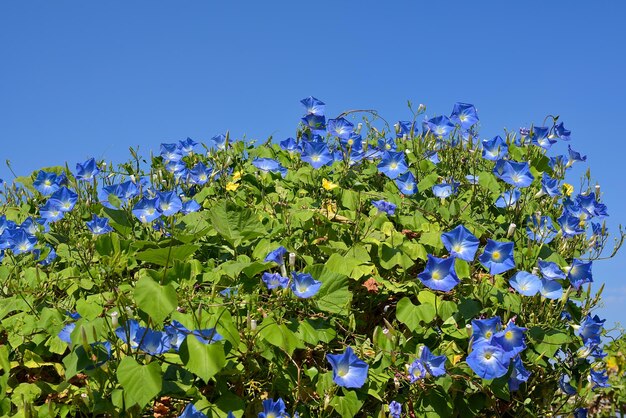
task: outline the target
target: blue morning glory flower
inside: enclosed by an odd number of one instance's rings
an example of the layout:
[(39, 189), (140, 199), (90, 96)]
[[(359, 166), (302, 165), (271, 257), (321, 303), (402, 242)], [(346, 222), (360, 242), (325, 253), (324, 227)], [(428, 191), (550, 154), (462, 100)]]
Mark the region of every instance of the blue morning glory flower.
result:
[(526, 347), (524, 336), (524, 333), (528, 328), (519, 327), (510, 321), (507, 325), (505, 329), (495, 334), (493, 338), (492, 342), (500, 346), (510, 358), (512, 358), (523, 351)]
[(432, 189), (434, 196), (439, 198), (444, 199), (457, 193), (459, 183), (454, 181), (450, 181), (450, 182), (438, 184), (433, 186)]
[[(28, 234), (32, 235), (36, 235), (40, 230), (40, 223), (34, 220), (33, 219), (33, 218), (29, 216), (20, 226), (20, 230), (21, 229), (25, 230)], [(0, 235), (2, 232), (4, 231), (0, 231)]]
[(115, 333), (117, 337), (132, 348), (136, 348), (139, 343), (135, 340), (135, 336), (141, 338), (146, 329), (140, 326), (138, 322), (133, 319), (129, 319), (131, 320), (126, 321), (124, 325), (116, 328)]
[(592, 192), (586, 195), (578, 195), (576, 199), (579, 207), (591, 217), (595, 217), (602, 218), (608, 216), (607, 209), (606, 205), (599, 203), (594, 192)]
[(271, 273), (265, 272), (262, 276), (262, 280), (266, 285), (269, 290), (271, 290), (279, 287), (282, 288), (287, 288), (289, 280), (289, 278), (281, 276), (279, 273)]
[(322, 142), (318, 142), (304, 141), (303, 144), (303, 150), (301, 156), (302, 161), (308, 162), (313, 168), (317, 169), (323, 166), (331, 164), (334, 160), (333, 156), (330, 152), (326, 144)]
[(348, 346), (343, 354), (327, 354), (326, 357), (333, 370), (333, 380), (338, 386), (349, 388), (359, 388), (363, 386), (367, 378), (368, 370), (369, 367), (367, 363), (357, 357), (350, 346)]
[(223, 150), (226, 148), (227, 144), (227, 139), (226, 135), (222, 134), (220, 134), (211, 138), (210, 142), (211, 144), (211, 148), (214, 148), (218, 150)]
[(578, 349), (576, 354), (578, 358), (585, 358), (589, 362), (593, 362), (602, 361), (607, 355), (607, 353), (603, 351), (599, 344), (588, 340), (583, 346)]
[(559, 379), (559, 388), (566, 394), (571, 396), (576, 394), (577, 392), (576, 388), (573, 387), (570, 383), (570, 377), (564, 374)]
[(166, 332), (157, 331), (147, 328), (141, 328), (135, 335), (135, 341), (138, 345), (138, 349), (143, 351), (151, 355), (159, 355), (169, 351), (171, 347), (170, 338)]
[(566, 129), (564, 126), (563, 121), (555, 126), (555, 132), (556, 134), (561, 140), (568, 141), (571, 139), (571, 131)]
[(196, 408), (193, 403), (189, 403), (178, 418), (207, 418), (207, 416)]
[(258, 418), (284, 418), (288, 417), (285, 404), (283, 400), (280, 397), (276, 402), (272, 399), (267, 399), (263, 401), (263, 412), (258, 413)]
[(157, 192), (157, 196), (158, 200), (157, 205), (158, 205), (158, 209), (163, 215), (167, 216), (171, 216), (179, 212), (182, 208), (182, 201), (178, 195), (173, 191), (166, 191), (164, 192)]
[(194, 201), (196, 200), (191, 199), (183, 203), (183, 205), (180, 211), (184, 214), (188, 214), (190, 213), (199, 211), (201, 207), (198, 202)]
[(276, 160), (269, 158), (256, 158), (251, 162), (256, 168), (263, 172), (280, 173), (283, 178), (286, 176), (288, 170), (284, 167)]
[(50, 196), (49, 202), (52, 202), (60, 211), (65, 212), (70, 212), (74, 207), (78, 199), (78, 195), (74, 192), (70, 190), (66, 187), (61, 187)]
[(481, 319), (475, 319), (471, 321), (472, 331), (472, 345), (478, 345), (482, 343), (491, 343), (493, 336), (500, 330), (501, 326), (501, 321), (500, 317), (496, 316), (491, 318)]
[(567, 168), (573, 165), (575, 161), (576, 162), (578, 161), (582, 162), (585, 162), (587, 158), (586, 156), (582, 156), (579, 152), (573, 150), (569, 144), (568, 146), (568, 160), (565, 166)]
[(577, 335), (579, 335), (582, 339), (585, 344), (588, 342), (598, 344), (602, 343), (600, 338), (605, 320), (601, 320), (596, 314), (593, 318), (588, 314), (583, 318), (577, 331)]
[(189, 180), (191, 184), (199, 185), (203, 185), (207, 183), (210, 178), (212, 174), (212, 170), (206, 167), (206, 165), (199, 161), (196, 165), (189, 170)]
[(67, 324), (66, 324), (63, 328), (58, 334), (59, 339), (60, 339), (68, 344), (71, 344), (71, 334), (75, 328), (76, 327), (76, 323), (72, 322)]
[(362, 153), (363, 149), (362, 136), (353, 132), (346, 138), (341, 138), (340, 141), (341, 144), (344, 149), (350, 149), (351, 152)]
[(475, 106), (471, 104), (457, 102), (454, 106), (450, 119), (453, 123), (460, 124), (463, 130), (468, 130), (472, 126), (477, 123), (479, 119), (477, 113)]
[(326, 121), (324, 116), (322, 115), (309, 114), (304, 117), (301, 120), (307, 128), (314, 132), (323, 132), (326, 128)]
[(407, 172), (401, 175), (395, 179), (395, 183), (402, 194), (407, 195), (413, 195), (418, 191), (416, 181), (414, 176), (411, 171), (407, 171)]
[(549, 280), (564, 279), (566, 278), (565, 274), (557, 264), (553, 262), (541, 260), (538, 263), (540, 271), (543, 277)]
[(488, 238), (487, 244), (483, 253), (479, 258), (480, 263), (493, 275), (499, 274), (507, 271), (515, 267), (514, 254), (513, 256), (514, 248), (514, 242), (499, 242), (489, 239)]
[[(57, 257), (57, 255), (55, 250), (51, 245), (47, 244), (46, 247), (48, 250), (46, 257), (38, 262), (39, 265), (46, 266), (52, 263)], [(33, 249), (33, 253), (34, 257), (35, 260), (39, 260), (41, 255), (41, 250), (37, 249)]]
[(383, 212), (389, 215), (394, 215), (396, 209), (396, 205), (392, 203), (382, 200), (378, 200), (376, 201), (372, 201), (372, 205), (377, 208), (380, 212)]
[(306, 273), (302, 273), (292, 272), (292, 277), (291, 290), (297, 297), (302, 298), (309, 298), (313, 296), (318, 292), (321, 287), (322, 283), (314, 279), (310, 274)]
[(455, 271), (454, 264), (455, 260), (454, 257), (445, 258), (440, 258), (427, 254), (428, 259), (424, 271), (417, 276), (424, 285), (431, 289), (447, 292), (453, 289), (460, 281)]
[(311, 114), (319, 116), (323, 116), (325, 109), (325, 103), (318, 99), (312, 96), (306, 98), (299, 101), (305, 106), (307, 114)]
[(542, 278), (541, 281), (541, 285), (540, 292), (542, 296), (548, 299), (554, 300), (562, 297), (563, 290), (561, 285), (558, 281)]
[(519, 390), (520, 383), (526, 382), (530, 376), (530, 372), (524, 367), (519, 355), (512, 360), (513, 368), (511, 375), (509, 379), (509, 388), (511, 391), (515, 391)]
[(189, 137), (184, 140), (180, 140), (179, 143), (179, 147), (183, 154), (192, 155), (194, 147), (198, 144), (196, 142)]
[(488, 160), (495, 161), (499, 160), (506, 156), (508, 152), (508, 147), (505, 142), (499, 135), (490, 140), (483, 140), (482, 143), (483, 146), (482, 155), (483, 158)]
[(425, 132), (430, 132), (437, 137), (442, 138), (448, 135), (454, 130), (455, 126), (448, 117), (444, 116), (438, 116), (430, 119), (424, 122)]
[(391, 179), (395, 179), (402, 174), (408, 171), (408, 167), (405, 161), (404, 153), (400, 152), (386, 151), (383, 155), (381, 162), (377, 165), (378, 171), (384, 174)]
[(393, 418), (401, 418), (402, 410), (402, 404), (396, 401), (391, 401), (388, 406), (390, 417)]
[(179, 351), (181, 345), (184, 341), (186, 337), (191, 331), (188, 329), (178, 321), (172, 320), (170, 325), (165, 325), (164, 330), (170, 338), (170, 345), (175, 351)]
[(551, 197), (556, 197), (562, 195), (559, 187), (558, 180), (552, 178), (545, 173), (542, 178), (542, 182), (541, 193), (546, 194)]
[(343, 117), (336, 119), (329, 119), (327, 122), (327, 131), (332, 135), (338, 137), (342, 139), (349, 139), (351, 135), (354, 131), (354, 125)]
[(580, 218), (573, 216), (568, 212), (564, 210), (561, 216), (557, 220), (561, 229), (564, 238), (570, 238), (575, 236), (581, 234), (585, 233), (584, 224), (584, 219), (582, 222)]
[(531, 143), (535, 145), (539, 146), (545, 149), (549, 149), (553, 144), (558, 142), (550, 137), (550, 127), (533, 127), (532, 134), (532, 138)]
[(437, 164), (440, 162), (438, 154), (438, 152), (434, 151), (428, 151), (424, 153), (424, 158), (436, 165)]
[(520, 191), (516, 189), (504, 192), (499, 196), (495, 202), (495, 206), (499, 208), (507, 208), (514, 207), (518, 201), (521, 195)]
[(579, 289), (582, 284), (593, 282), (592, 271), (591, 272), (592, 265), (592, 261), (584, 262), (578, 259), (574, 259), (568, 271), (567, 278), (575, 289)]
[(90, 158), (90, 159), (81, 164), (82, 163), (76, 163), (76, 169), (77, 173), (75, 177), (79, 180), (88, 181), (93, 179), (100, 171), (96, 163), (94, 158)]
[(536, 276), (530, 273), (523, 271), (518, 271), (509, 281), (510, 286), (516, 290), (519, 294), (526, 296), (532, 296), (536, 295), (539, 291), (541, 287), (541, 283), (540, 279)]
[(379, 150), (383, 152), (390, 151), (395, 151), (397, 146), (395, 140), (392, 138), (381, 138), (380, 140), (379, 138), (377, 145)]
[(548, 216), (542, 216), (538, 218), (535, 216), (529, 216), (527, 219), (527, 227), (526, 229), (528, 237), (532, 240), (538, 242), (546, 243), (546, 244), (551, 242), (556, 234), (556, 231), (552, 225), (552, 219)]
[(108, 223), (110, 219), (103, 217), (99, 217), (93, 213), (92, 221), (85, 222), (89, 230), (95, 235), (99, 235), (108, 233), (114, 230)]
[(276, 249), (272, 251), (268, 254), (264, 260), (266, 262), (274, 262), (280, 265), (284, 263), (284, 255), (288, 252), (286, 248), (282, 246), (281, 246)]
[(420, 359), (415, 359), (409, 366), (408, 370), (408, 374), (410, 382), (413, 383), (424, 378), (426, 375), (427, 371)]
[(608, 384), (608, 376), (606, 370), (596, 370), (592, 368), (590, 371), (590, 379), (593, 384), (592, 389), (610, 387), (610, 384)]
[(40, 170), (38, 173), (36, 178), (33, 183), (33, 187), (43, 195), (49, 195), (57, 191), (60, 187), (57, 176), (54, 172), (47, 172)]
[(204, 344), (211, 344), (217, 341), (223, 340), (223, 336), (219, 334), (215, 328), (208, 328), (206, 329), (197, 330), (193, 330), (189, 333), (192, 335), (200, 342)]
[(133, 215), (139, 219), (143, 223), (148, 223), (153, 221), (158, 218), (161, 214), (158, 208), (158, 198), (149, 199), (144, 197), (133, 207), (132, 211)]
[(37, 243), (37, 239), (35, 236), (29, 235), (26, 231), (19, 229), (11, 231), (11, 238), (12, 244), (11, 249), (16, 256), (22, 253), (30, 252), (34, 247)]
[(447, 359), (445, 355), (436, 356), (432, 354), (428, 347), (423, 346), (420, 356), (420, 360), (426, 369), (428, 373), (434, 377), (438, 377), (446, 374), (445, 363)]
[(183, 154), (179, 143), (161, 143), (160, 146), (160, 154), (163, 159), (165, 163), (173, 162), (177, 162), (183, 159)]
[(452, 230), (441, 235), (441, 239), (445, 247), (450, 253), (453, 256), (465, 261), (471, 262), (473, 261), (479, 245), (479, 241), (464, 225), (459, 225)]
[(502, 348), (499, 346), (486, 343), (482, 343), (473, 346), (473, 350), (468, 356), (466, 360), (467, 363), (474, 372), (483, 379), (495, 379), (503, 376), (508, 372), (509, 361), (508, 357)]
[(526, 162), (516, 162), (508, 160), (498, 160), (493, 171), (496, 176), (497, 177), (506, 183), (521, 188), (527, 187), (533, 182), (534, 178), (530, 171), (530, 165)]
[(397, 129), (396, 130), (396, 136), (397, 138), (401, 138), (405, 136), (409, 137), (413, 135), (416, 131), (415, 124), (411, 121), (398, 121), (396, 125)]
[(282, 149), (290, 153), (299, 152), (300, 152), (300, 148), (298, 144), (294, 138), (290, 137), (280, 142), (279, 144), (281, 148)]

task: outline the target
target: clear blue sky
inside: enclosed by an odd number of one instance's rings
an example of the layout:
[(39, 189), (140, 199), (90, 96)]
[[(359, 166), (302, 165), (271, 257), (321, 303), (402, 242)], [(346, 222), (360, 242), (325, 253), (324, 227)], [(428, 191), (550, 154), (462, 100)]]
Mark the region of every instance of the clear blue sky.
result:
[[(513, 2), (419, 1), (254, 1), (226, 2), (198, 1), (29, 1), (5, 0), (0, 3), (0, 178), (12, 178), (3, 162), (8, 158), (19, 176), (41, 167), (82, 161), (92, 156), (120, 163), (128, 157), (128, 147), (139, 145), (145, 154), (160, 144), (190, 137), (202, 141), (229, 129), (233, 135), (264, 140), (271, 135), (280, 140), (292, 135), (302, 112), (298, 100), (311, 94), (325, 101), (330, 115), (352, 108), (375, 108), (390, 122), (408, 118), (407, 100), (428, 105), (428, 115), (448, 114), (456, 101), (472, 102), (479, 110), (483, 137), (541, 122), (546, 114), (558, 114), (572, 132), (572, 146), (587, 155), (594, 178), (601, 184), (611, 217), (608, 226), (615, 231), (619, 222), (626, 223), (623, 125), (626, 119), (625, 2), (539, 1)], [(616, 259), (594, 263), (595, 282), (607, 282), (605, 308), (599, 312), (611, 322), (621, 320), (626, 325), (626, 248)], [(567, 149), (561, 143), (556, 151)]]

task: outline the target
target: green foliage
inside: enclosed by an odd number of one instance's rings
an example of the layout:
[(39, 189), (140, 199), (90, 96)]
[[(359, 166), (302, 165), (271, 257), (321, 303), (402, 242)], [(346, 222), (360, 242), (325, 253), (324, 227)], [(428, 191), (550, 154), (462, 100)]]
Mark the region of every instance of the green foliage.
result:
[[(592, 413), (609, 413), (605, 404), (624, 405), (624, 336), (609, 346), (607, 361), (593, 361), (580, 350), (584, 343), (578, 327), (601, 301), (588, 285), (575, 289), (566, 278), (563, 297), (524, 296), (512, 289), (511, 280), (516, 271), (532, 272), (539, 260), (554, 261), (566, 274), (574, 259), (597, 260), (607, 243), (607, 234), (564, 236), (562, 230), (550, 242), (530, 240), (526, 228), (538, 213), (555, 221), (563, 211), (563, 199), (540, 194), (542, 175), (556, 178), (562, 191), (565, 174), (551, 166), (545, 150), (530, 143), (530, 137), (505, 136), (513, 161), (529, 161), (534, 180), (512, 207), (493, 206), (500, 193), (514, 189), (494, 174), (494, 162), (482, 158), (473, 127), (462, 141), (458, 126), (447, 141), (430, 133), (399, 135), (393, 142), (415, 176), (418, 191), (413, 195), (401, 195), (396, 184), (377, 169), (381, 157), (349, 163), (350, 152), (331, 136), (324, 138), (343, 156), (329, 166), (314, 169), (296, 152), (285, 151), (269, 140), (261, 146), (227, 138), (223, 149), (181, 154), (182, 162), (189, 170), (200, 163), (212, 169), (206, 182), (190, 182), (190, 174), (178, 175), (162, 156), (153, 156), (146, 164), (134, 153), (131, 161), (116, 167), (98, 165), (103, 171), (91, 181), (84, 181), (62, 166), (45, 170), (67, 176), (67, 187), (77, 193), (77, 205), (62, 218), (37, 229), (36, 253), (6, 247), (0, 268), (0, 416), (178, 416), (190, 402), (209, 417), (258, 416), (264, 399), (284, 399), (290, 415), (297, 411), (303, 416), (388, 417), (390, 401), (401, 402), (404, 416), (565, 416), (586, 405)], [(526, 349), (518, 355), (531, 376), (513, 391), (510, 369), (502, 378), (482, 380), (466, 361), (473, 347), (472, 320), (495, 317), (525, 328)], [(431, 255), (443, 259), (450, 257), (441, 235), (462, 224), (478, 238), (480, 249), (474, 260), (453, 262), (460, 282), (450, 291), (433, 290), (418, 279)], [(1, 214), (17, 225), (40, 216), (48, 196), (36, 190), (37, 173), (15, 179), (22, 187), (5, 186)], [(198, 203), (198, 212), (165, 215), (145, 223), (133, 212), (142, 195), (173, 190), (185, 204)], [(341, 353), (349, 346), (369, 366), (366, 384), (357, 388), (339, 387), (325, 355)], [(478, 260), (488, 239), (514, 242), (515, 269), (494, 275)], [(407, 369), (423, 352), (423, 346), (445, 359), (445, 373), (435, 377), (431, 371), (413, 383)], [(366, 118), (362, 133), (366, 155), (374, 154), (380, 141), (396, 133)], [(312, 297), (298, 298), (291, 289), (293, 272), (309, 274), (322, 285)], [(97, 197), (103, 188), (128, 181), (138, 188), (136, 197), (110, 194), (106, 205)], [(594, 389), (587, 379), (591, 371), (608, 367), (612, 389)], [(435, 197), (431, 187), (452, 179), (459, 182), (458, 191), (446, 198)], [(94, 234), (85, 225), (95, 215), (105, 218), (113, 231)], [(270, 157), (287, 169), (284, 173), (259, 170), (253, 161)], [(269, 290), (263, 279), (264, 273), (278, 273), (290, 280), (288, 285)], [(283, 265), (266, 259), (267, 254), (281, 246), (286, 248)], [(379, 199), (396, 205), (395, 214), (384, 213), (371, 204)], [(557, 382), (566, 374), (577, 394), (566, 395)], [(582, 197), (594, 190), (588, 177), (580, 191)], [(302, 125), (296, 135), (300, 143), (310, 130)], [(434, 164), (428, 151), (437, 151), (439, 162)], [(54, 248), (57, 258), (46, 259)], [(132, 335), (133, 323), (141, 330)]]

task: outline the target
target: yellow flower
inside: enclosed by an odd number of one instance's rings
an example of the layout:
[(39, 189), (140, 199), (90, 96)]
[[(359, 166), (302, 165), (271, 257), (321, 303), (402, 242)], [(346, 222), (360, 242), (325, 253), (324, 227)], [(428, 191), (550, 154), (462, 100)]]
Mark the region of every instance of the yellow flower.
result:
[(566, 196), (570, 196), (573, 192), (574, 191), (574, 187), (570, 184), (567, 183), (563, 183), (562, 187), (564, 195)]
[(325, 178), (322, 181), (322, 187), (326, 190), (332, 190), (338, 187), (338, 184), (333, 183)]
[(231, 191), (236, 191), (237, 189), (240, 185), (238, 183), (232, 182), (228, 182), (226, 186), (226, 190)]
[(233, 174), (233, 182), (237, 182), (241, 179), (242, 173), (241, 171), (238, 171)]

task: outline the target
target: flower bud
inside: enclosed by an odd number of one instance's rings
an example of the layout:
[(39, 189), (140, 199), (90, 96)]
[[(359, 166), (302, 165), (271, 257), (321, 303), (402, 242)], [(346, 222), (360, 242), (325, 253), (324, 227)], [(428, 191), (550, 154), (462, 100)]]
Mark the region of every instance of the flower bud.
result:
[(281, 264), (280, 268), (281, 272), (281, 274), (283, 277), (287, 277), (287, 272), (285, 264), (283, 264), (285, 263)]
[(114, 311), (110, 313), (111, 319), (112, 327), (117, 328), (119, 324), (118, 320), (119, 316), (119, 313), (116, 311)]
[(509, 226), (507, 233), (507, 237), (511, 237), (514, 233), (516, 229), (516, 225), (515, 223), (511, 223)]
[(290, 255), (289, 256), (288, 259), (289, 265), (292, 269), (295, 268), (296, 256), (296, 254), (292, 252), (288, 254)]
[(596, 199), (599, 200), (600, 197), (601, 189), (599, 184), (597, 184), (596, 183), (595, 188)]
[(250, 329), (252, 330), (256, 330), (257, 326), (257, 320), (253, 319), (250, 322)]

